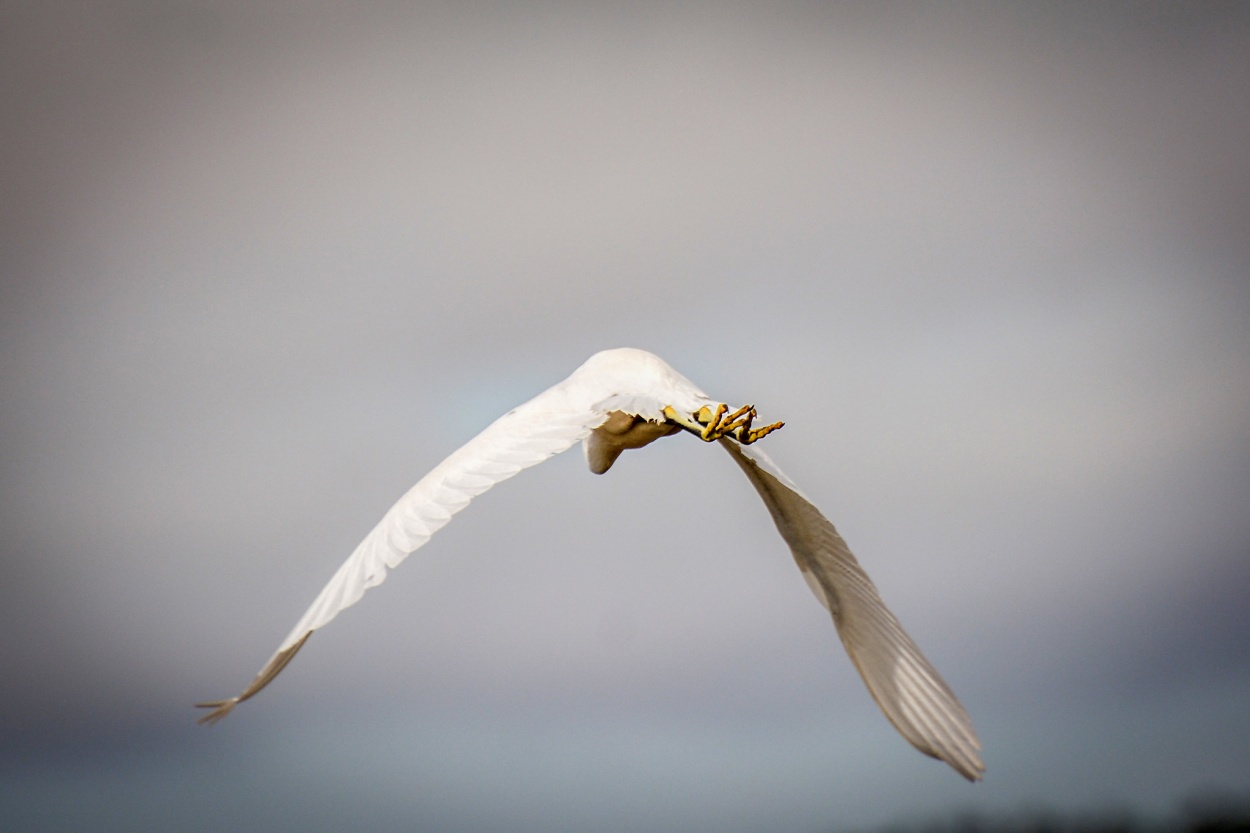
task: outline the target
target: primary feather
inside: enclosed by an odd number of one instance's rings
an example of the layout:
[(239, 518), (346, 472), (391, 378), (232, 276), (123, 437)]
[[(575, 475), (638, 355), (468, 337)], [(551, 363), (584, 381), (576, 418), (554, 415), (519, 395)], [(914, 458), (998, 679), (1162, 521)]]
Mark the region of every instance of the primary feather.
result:
[(892, 614), (834, 526), (759, 449), (724, 439), (720, 441), (746, 474), (765, 503), (807, 583), (832, 616), (839, 636), (877, 704), (897, 730), (921, 752), (945, 761), (970, 780), (978, 780), (985, 770), (979, 755), (980, 744), (966, 712), (935, 668), (929, 663)]
[[(199, 705), (212, 709), (200, 721), (214, 723), (264, 688), (291, 660), (311, 634), (353, 604), (478, 495), (511, 476), (583, 441), (588, 463), (597, 474), (606, 471), (623, 450), (640, 447), (681, 429), (665, 419), (665, 406), (687, 415), (718, 404), (659, 358), (644, 351), (626, 348), (597, 353), (565, 380), (499, 418), (424, 477), (388, 511), (334, 575), (249, 686), (237, 697)], [(759, 492), (811, 589), (831, 614), (843, 644), (882, 711), (904, 737), (924, 753), (945, 761), (970, 780), (977, 780), (985, 770), (978, 753), (980, 746), (964, 708), (892, 615), (834, 527), (760, 450), (729, 437), (719, 439)]]

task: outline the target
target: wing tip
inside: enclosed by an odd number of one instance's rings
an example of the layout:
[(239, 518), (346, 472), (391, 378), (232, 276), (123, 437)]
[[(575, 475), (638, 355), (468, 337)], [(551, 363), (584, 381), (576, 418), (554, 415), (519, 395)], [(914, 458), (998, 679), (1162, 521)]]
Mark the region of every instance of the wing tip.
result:
[(957, 763), (947, 760), (946, 762), (954, 768), (959, 774), (972, 783), (976, 783), (982, 781), (986, 772), (986, 768), (980, 757), (973, 755), (969, 761)]
[(974, 750), (966, 749), (961, 751), (959, 755), (944, 755), (941, 759), (972, 784), (982, 781), (986, 771), (986, 767), (979, 755)]
[(212, 725), (225, 718), (239, 703), (252, 697), (268, 685), (286, 666), (314, 632), (310, 629), (288, 647), (279, 650), (242, 694), (225, 700), (211, 701), (196, 704), (196, 708), (205, 708), (213, 710), (196, 721), (199, 725)]
[(949, 737), (941, 738), (939, 743), (935, 743), (939, 738), (928, 737), (921, 739), (912, 737), (896, 725), (900, 732), (916, 749), (924, 754), (948, 765), (968, 781), (974, 783), (981, 781), (987, 769), (980, 755), (981, 744), (969, 726), (963, 727), (963, 737)]
[(196, 720), (197, 725), (214, 725), (229, 714), (240, 700), (237, 696), (225, 700), (213, 701), (195, 704), (195, 708), (210, 709), (214, 710)]

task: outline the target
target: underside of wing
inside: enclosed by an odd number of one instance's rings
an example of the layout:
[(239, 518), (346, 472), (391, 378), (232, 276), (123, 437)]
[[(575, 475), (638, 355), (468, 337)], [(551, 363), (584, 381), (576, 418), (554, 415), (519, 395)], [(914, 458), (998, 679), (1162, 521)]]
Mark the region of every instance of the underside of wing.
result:
[(625, 449), (665, 434), (668, 429), (660, 430), (666, 405), (691, 413), (709, 401), (695, 386), (655, 355), (629, 347), (597, 352), (565, 380), (504, 415), (424, 477), (390, 509), (336, 573), (249, 686), (237, 697), (198, 705), (212, 710), (199, 722), (216, 723), (240, 702), (254, 696), (285, 668), (313, 632), (360, 599), (366, 590), (381, 583), (387, 574), (477, 496), (499, 482), (566, 449), (600, 427), (614, 411), (625, 414), (628, 428), (637, 419), (649, 424), (635, 430), (603, 436), (596, 450), (588, 447), (588, 459), (607, 458), (616, 444)]
[(589, 434), (607, 416), (591, 408), (573, 406), (557, 387), (506, 414), (427, 474), (387, 512), (339, 569), (246, 690), (237, 697), (198, 705), (211, 709), (199, 722), (214, 723), (227, 715), (235, 705), (257, 694), (288, 664), (314, 630), (319, 629), (385, 579), (388, 572), (421, 546), (476, 496), (509, 477), (564, 450)]
[(979, 780), (985, 769), (979, 754), (980, 745), (968, 716), (956, 697), (885, 605), (878, 592), (832, 524), (762, 452), (729, 439), (720, 440), (745, 473), (763, 499), (810, 587), (832, 615), (838, 634), (873, 697), (891, 723), (916, 749), (946, 762), (969, 780)]

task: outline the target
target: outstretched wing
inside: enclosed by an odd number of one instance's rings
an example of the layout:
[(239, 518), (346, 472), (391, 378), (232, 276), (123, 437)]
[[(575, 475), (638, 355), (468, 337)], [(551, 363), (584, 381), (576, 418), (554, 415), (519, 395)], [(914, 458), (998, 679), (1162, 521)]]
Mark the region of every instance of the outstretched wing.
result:
[(197, 705), (213, 709), (198, 722), (214, 723), (227, 715), (235, 705), (257, 694), (286, 666), (314, 631), (324, 626), (340, 612), (358, 601), (366, 590), (381, 583), (389, 571), (422, 545), (475, 497), (522, 470), (563, 451), (585, 437), (608, 417), (606, 411), (585, 406), (567, 395), (567, 380), (503, 416), (427, 474), (387, 512), (331, 579), (247, 689), (236, 697)]
[(946, 762), (969, 780), (979, 780), (985, 769), (979, 754), (980, 744), (965, 710), (934, 667), (928, 662), (888, 608), (836, 529), (763, 452), (730, 439), (720, 440), (751, 481), (762, 498), (813, 592), (831, 613), (840, 638), (877, 704), (897, 730), (919, 751)]

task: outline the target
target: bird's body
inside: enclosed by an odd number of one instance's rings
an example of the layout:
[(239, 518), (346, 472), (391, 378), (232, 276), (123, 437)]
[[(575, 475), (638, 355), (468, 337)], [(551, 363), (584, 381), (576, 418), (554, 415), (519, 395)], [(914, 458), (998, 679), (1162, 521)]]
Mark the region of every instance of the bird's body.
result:
[(563, 381), (502, 416), (419, 481), (386, 514), (341, 567), (248, 688), (237, 697), (200, 705), (213, 709), (201, 722), (217, 722), (239, 703), (258, 693), (280, 672), (311, 635), (352, 604), (477, 496), (496, 484), (582, 440), (588, 464), (597, 475), (606, 472), (621, 453), (684, 430), (725, 447), (759, 492), (815, 596), (830, 612), (843, 643), (878, 705), (901, 734), (922, 752), (945, 761), (970, 780), (978, 780), (984, 770), (971, 721), (951, 691), (901, 627), (830, 522), (799, 491), (753, 443), (782, 425), (753, 428), (755, 410), (748, 405), (731, 413), (726, 405), (713, 400), (661, 359), (645, 351), (627, 348), (598, 352)]

